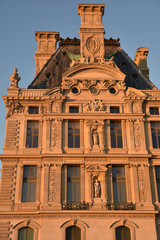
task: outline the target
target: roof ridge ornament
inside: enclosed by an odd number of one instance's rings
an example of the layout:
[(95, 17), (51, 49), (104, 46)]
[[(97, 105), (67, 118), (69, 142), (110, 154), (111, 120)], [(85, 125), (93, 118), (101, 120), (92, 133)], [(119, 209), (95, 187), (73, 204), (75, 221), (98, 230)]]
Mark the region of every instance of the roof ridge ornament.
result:
[(12, 76), (9, 77), (10, 82), (11, 80), (10, 88), (18, 88), (18, 83), (20, 80), (21, 79), (17, 72), (18, 71), (17, 68), (14, 68), (14, 73), (13, 71)]

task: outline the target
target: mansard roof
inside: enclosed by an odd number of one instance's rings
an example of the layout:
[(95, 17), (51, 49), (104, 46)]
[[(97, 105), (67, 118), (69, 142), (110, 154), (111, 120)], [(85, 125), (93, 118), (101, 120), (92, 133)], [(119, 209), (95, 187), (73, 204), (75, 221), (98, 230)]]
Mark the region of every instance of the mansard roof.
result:
[[(69, 69), (70, 67), (71, 60), (68, 53), (75, 55), (80, 55), (80, 40), (76, 38), (71, 39), (67, 38), (65, 39), (60, 39), (59, 43), (59, 47), (40, 71), (32, 82), (27, 88), (34, 89), (51, 89), (57, 86), (61, 86), (62, 78), (63, 73)], [(126, 87), (130, 87), (138, 89), (156, 89), (153, 83), (148, 79), (144, 75), (134, 62), (120, 46), (119, 39), (115, 39), (109, 38), (111, 39), (104, 39), (105, 53), (106, 58), (112, 54), (113, 60), (122, 73), (126, 75), (125, 80)]]

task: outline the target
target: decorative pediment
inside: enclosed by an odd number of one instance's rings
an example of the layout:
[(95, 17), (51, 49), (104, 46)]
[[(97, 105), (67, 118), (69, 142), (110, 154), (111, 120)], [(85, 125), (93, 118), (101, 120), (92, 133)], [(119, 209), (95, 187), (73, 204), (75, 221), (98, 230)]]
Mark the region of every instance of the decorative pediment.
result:
[(125, 98), (128, 99), (145, 99), (147, 96), (145, 93), (140, 90), (133, 88), (129, 87), (126, 92)]
[(44, 95), (45, 96), (56, 100), (63, 99), (61, 100), (65, 99), (65, 97), (61, 91), (59, 86), (58, 88), (51, 89), (51, 90), (46, 92)]
[(105, 166), (99, 165), (90, 165), (86, 167), (86, 171), (90, 171), (93, 172), (95, 171), (98, 172), (96, 171), (101, 172), (107, 171), (107, 168)]
[(101, 64), (95, 63), (93, 64), (81, 64), (77, 66), (71, 68), (65, 72), (62, 76), (62, 84), (67, 78), (72, 79), (92, 79), (90, 78), (97, 80), (99, 79), (114, 80), (122, 81), (123, 82), (126, 76), (117, 68), (113, 67), (111, 63), (111, 65), (107, 64)]

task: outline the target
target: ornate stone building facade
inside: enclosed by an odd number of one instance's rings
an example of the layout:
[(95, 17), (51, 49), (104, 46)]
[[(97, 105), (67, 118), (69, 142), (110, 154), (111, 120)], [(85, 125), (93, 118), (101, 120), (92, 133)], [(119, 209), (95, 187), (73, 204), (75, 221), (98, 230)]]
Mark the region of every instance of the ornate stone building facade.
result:
[[(61, 39), (58, 32), (36, 32), (37, 44), (35, 78), (27, 89), (20, 89), (17, 84), (20, 79), (16, 68), (10, 78), (11, 84), (8, 90), (8, 94), (3, 99), (7, 110), (6, 119), (6, 131), (3, 156), (1, 154), (2, 164), (2, 170), (0, 196), (0, 239), (4, 240), (58, 240), (140, 240), (144, 238), (148, 240), (160, 240), (160, 217), (159, 213), (160, 205), (160, 92), (149, 79), (149, 71), (147, 65), (148, 48), (138, 48), (133, 62), (120, 46), (119, 39), (105, 39), (102, 18), (105, 6), (101, 4), (78, 4), (78, 13), (81, 18), (80, 39)], [(59, 40), (59, 46), (56, 50), (56, 45)]]

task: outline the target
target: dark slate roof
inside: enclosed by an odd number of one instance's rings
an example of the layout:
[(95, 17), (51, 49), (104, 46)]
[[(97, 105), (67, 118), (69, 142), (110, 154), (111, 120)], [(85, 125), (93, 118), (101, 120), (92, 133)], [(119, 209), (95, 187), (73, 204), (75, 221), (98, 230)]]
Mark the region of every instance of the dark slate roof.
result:
[[(65, 39), (60, 39), (59, 47), (55, 53), (51, 57), (28, 87), (32, 89), (36, 88), (37, 89), (44, 89), (48, 88), (51, 89), (57, 86), (60, 86), (62, 79), (62, 74), (69, 68), (71, 61), (66, 52), (67, 51), (73, 54), (80, 55), (80, 40), (76, 38), (73, 39), (67, 38)], [(146, 78), (134, 62), (129, 57), (120, 47), (119, 39), (114, 39), (110, 38), (104, 40), (105, 50), (105, 55), (114, 54), (114, 60), (118, 68), (126, 75), (125, 81), (127, 87), (132, 87), (138, 89), (151, 89), (156, 88), (152, 82)]]

